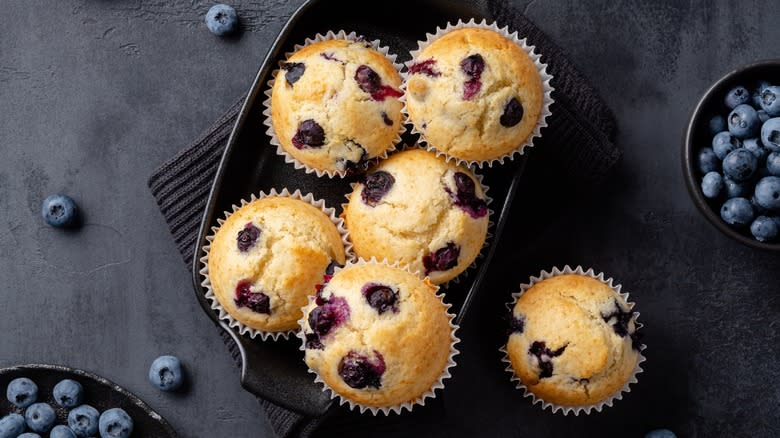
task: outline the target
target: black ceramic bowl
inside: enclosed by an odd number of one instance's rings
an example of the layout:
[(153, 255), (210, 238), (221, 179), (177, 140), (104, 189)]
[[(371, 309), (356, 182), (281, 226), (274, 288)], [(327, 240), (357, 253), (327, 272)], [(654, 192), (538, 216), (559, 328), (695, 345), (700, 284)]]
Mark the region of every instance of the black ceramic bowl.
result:
[(732, 228), (720, 218), (720, 209), (723, 199), (710, 200), (703, 195), (700, 184), (703, 176), (698, 168), (696, 156), (701, 147), (711, 146), (712, 137), (708, 126), (710, 118), (717, 114), (727, 115), (728, 111), (723, 102), (726, 94), (731, 88), (737, 85), (743, 85), (749, 88), (759, 81), (764, 80), (774, 84), (780, 84), (780, 59), (760, 61), (741, 67), (730, 72), (713, 84), (699, 101), (693, 111), (688, 124), (682, 147), (682, 160), (684, 177), (689, 192), (696, 206), (713, 225), (724, 234), (748, 246), (765, 250), (780, 251), (780, 239), (773, 242), (760, 242), (751, 235), (749, 228), (741, 229)]

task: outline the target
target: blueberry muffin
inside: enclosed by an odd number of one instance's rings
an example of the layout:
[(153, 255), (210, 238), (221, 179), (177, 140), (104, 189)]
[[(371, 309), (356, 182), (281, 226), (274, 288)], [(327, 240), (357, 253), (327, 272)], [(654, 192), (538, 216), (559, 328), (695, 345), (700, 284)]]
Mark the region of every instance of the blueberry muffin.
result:
[(485, 241), (489, 222), (486, 196), (480, 183), (469, 170), (422, 149), (410, 149), (398, 153), (383, 161), (367, 175), (362, 182), (356, 184), (343, 213), (356, 254), (367, 259), (373, 257), (403, 264), (427, 276), (436, 284), (447, 282), (465, 270), (477, 257)]
[(274, 133), (285, 152), (307, 167), (326, 173), (344, 175), (347, 171), (364, 165), (368, 160), (380, 156), (395, 146), (402, 124), (401, 77), (398, 71), (386, 56), (374, 49), (370, 42), (334, 39), (313, 43), (302, 48), (289, 57), (275, 77), (271, 99), (271, 121)]
[(545, 402), (564, 407), (585, 407), (603, 402), (620, 391), (631, 378), (640, 359), (636, 317), (622, 296), (606, 283), (586, 275), (562, 274), (538, 282), (521, 294), (513, 308), (511, 318), (511, 331), (506, 348), (515, 375), (530, 392)]
[(541, 118), (545, 95), (540, 72), (529, 54), (514, 41), (495, 31), (481, 28), (462, 28), (446, 33), (421, 50), (408, 65), (409, 78), (406, 87), (406, 109), (410, 120), (430, 147), (460, 160), (478, 163), (500, 159), (516, 150), (529, 139)]
[(270, 196), (247, 203), (227, 218), (217, 231), (210, 248), (208, 258), (208, 274), (213, 292), (222, 308), (234, 319), (248, 327), (263, 332), (281, 332), (296, 329), (309, 295), (315, 294), (315, 287), (322, 279), (331, 264), (343, 265), (346, 260), (345, 248), (338, 228), (324, 212), (305, 201), (285, 196)]
[(366, 408), (399, 408), (401, 404), (419, 402), (429, 391), (442, 386), (440, 382), (450, 364), (450, 357), (454, 352), (454, 331), (446, 306), (436, 294), (437, 287), (405, 270), (382, 263), (363, 263), (348, 266), (334, 275), (321, 288), (317, 296), (304, 311), (305, 316), (301, 321), (306, 363), (328, 387), (345, 399)]

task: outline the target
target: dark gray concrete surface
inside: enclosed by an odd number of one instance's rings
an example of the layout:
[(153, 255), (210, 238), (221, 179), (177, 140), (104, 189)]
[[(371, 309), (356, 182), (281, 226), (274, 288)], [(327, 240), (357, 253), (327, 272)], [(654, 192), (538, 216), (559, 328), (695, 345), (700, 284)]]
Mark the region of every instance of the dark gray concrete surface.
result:
[[(607, 189), (590, 199), (560, 199), (572, 208), (533, 237), (512, 229), (501, 242), (503, 255), (496, 263), (507, 279), (472, 309), (471, 326), (462, 331), (464, 355), (444, 395), (443, 416), (437, 424), (416, 424), (413, 416), (394, 420), (381, 433), (517, 436), (640, 436), (649, 428), (667, 426), (687, 437), (780, 435), (780, 386), (776, 382), (780, 345), (780, 258), (752, 250), (722, 236), (699, 215), (686, 193), (680, 171), (679, 146), (688, 112), (708, 84), (735, 66), (760, 58), (778, 57), (780, 11), (774, 1), (578, 1), (516, 2), (537, 24), (567, 50), (577, 65), (591, 78), (618, 116), (625, 159)], [(193, 298), (190, 280), (145, 183), (152, 170), (195, 137), (248, 88), (273, 37), (300, 1), (235, 1), (245, 29), (239, 39), (223, 40), (208, 34), (201, 20), (210, 3), (200, 0), (6, 0), (0, 3), (0, 280), (0, 366), (32, 362), (60, 363), (99, 373), (134, 392), (165, 416), (184, 437), (268, 437), (271, 431), (255, 400), (240, 389), (237, 371), (214, 327)], [(511, 287), (543, 268), (568, 263), (592, 266), (615, 277), (632, 295), (645, 322), (648, 363), (637, 387), (611, 410), (585, 418), (565, 418), (533, 407), (511, 387), (495, 352), (498, 324), (482, 324), (498, 316)], [(186, 362), (194, 385), (185, 395), (162, 394), (151, 387), (144, 376), (152, 359), (162, 353), (174, 353)], [(79, 232), (60, 232), (44, 226), (39, 216), (40, 202), (47, 194), (61, 191), (72, 195), (84, 210), (86, 224)], [(533, 206), (515, 205), (517, 228)], [(352, 430), (363, 437), (374, 431)]]

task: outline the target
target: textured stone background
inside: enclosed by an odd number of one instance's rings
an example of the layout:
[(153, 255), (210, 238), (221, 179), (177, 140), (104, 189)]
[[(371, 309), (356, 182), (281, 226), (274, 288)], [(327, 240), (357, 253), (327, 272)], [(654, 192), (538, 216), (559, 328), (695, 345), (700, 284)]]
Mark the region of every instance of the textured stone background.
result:
[[(722, 236), (697, 213), (684, 189), (679, 160), (680, 139), (690, 108), (709, 83), (737, 65), (778, 55), (780, 11), (773, 2), (691, 1), (572, 1), (516, 2), (540, 27), (551, 35), (594, 82), (618, 116), (625, 158), (608, 189), (589, 199), (560, 198), (568, 213), (534, 233), (522, 231), (522, 216), (534, 211), (531, 205), (515, 205), (512, 228), (502, 241), (495, 290), (487, 290), (462, 331), (464, 355), (445, 393), (441, 421), (419, 424), (412, 415), (391, 419), (376, 433), (527, 436), (640, 436), (648, 429), (666, 425), (684, 436), (777, 436), (780, 425), (776, 364), (779, 358), (780, 258), (751, 250)], [(221, 40), (208, 33), (201, 19), (212, 2), (197, 0), (4, 0), (1, 7), (0, 46), (0, 255), (0, 366), (32, 362), (61, 363), (102, 374), (133, 391), (164, 415), (184, 437), (269, 437), (270, 430), (254, 399), (239, 387), (238, 374), (215, 329), (193, 298), (189, 278), (145, 183), (152, 169), (190, 141), (248, 88), (271, 41), (299, 1), (235, 1), (245, 30), (239, 39)], [(637, 301), (648, 343), (646, 371), (631, 394), (603, 414), (582, 418), (556, 416), (533, 407), (512, 388), (498, 361), (498, 318), (511, 288), (542, 269), (567, 263), (588, 265), (616, 277)], [(186, 396), (159, 393), (145, 381), (150, 360), (162, 353), (177, 353), (188, 365), (195, 384)], [(71, 194), (84, 209), (87, 226), (73, 234), (44, 227), (39, 216), (40, 200), (58, 190)], [(369, 430), (344, 431), (365, 437)]]

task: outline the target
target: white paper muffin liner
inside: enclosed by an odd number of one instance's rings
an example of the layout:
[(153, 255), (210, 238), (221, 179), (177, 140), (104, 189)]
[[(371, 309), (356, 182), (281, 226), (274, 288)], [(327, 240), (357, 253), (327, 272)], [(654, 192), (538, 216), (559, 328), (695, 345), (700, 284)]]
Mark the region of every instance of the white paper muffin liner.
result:
[[(517, 156), (522, 155), (527, 147), (532, 147), (534, 139), (541, 136), (541, 129), (547, 126), (547, 119), (551, 114), (550, 106), (555, 102), (551, 95), (555, 88), (550, 84), (553, 77), (547, 70), (547, 64), (541, 61), (541, 54), (536, 52), (534, 46), (528, 44), (526, 38), (520, 38), (517, 31), (510, 32), (508, 26), (501, 27), (495, 22), (488, 23), (485, 19), (477, 23), (473, 18), (467, 22), (460, 20), (455, 24), (448, 22), (445, 28), (437, 27), (435, 34), (426, 33), (426, 41), (418, 41), (418, 49), (409, 52), (412, 58), (405, 63), (404, 82), (402, 87), (403, 95), (400, 99), (404, 105), (402, 111), (407, 122), (411, 127), (411, 132), (420, 136), (420, 142), (429, 150), (449, 160), (453, 160), (469, 167), (491, 167), (495, 163), (504, 164), (505, 159), (511, 161)], [(486, 160), (464, 160), (437, 149), (426, 140), (425, 134), (417, 129), (409, 116), (406, 99), (407, 86), (409, 77), (408, 69), (417, 59), (419, 54), (432, 43), (449, 32), (465, 28), (474, 28), (491, 30), (500, 34), (512, 41), (527, 53), (534, 63), (540, 75), (543, 89), (543, 99), (540, 114), (536, 124), (531, 133), (513, 150), (504, 155)]]
[[(414, 400), (391, 406), (382, 407), (368, 406), (355, 402), (341, 395), (328, 385), (315, 370), (308, 368), (308, 372), (315, 375), (314, 381), (323, 385), (322, 392), (330, 392), (330, 399), (338, 398), (340, 406), (347, 404), (350, 410), (359, 410), (361, 414), (369, 411), (375, 416), (381, 413), (387, 416), (391, 413), (400, 414), (405, 410), (411, 412), (414, 407), (418, 405), (424, 406), (428, 398), (432, 399), (436, 397), (435, 390), (444, 388), (444, 380), (452, 377), (450, 369), (457, 365), (453, 358), (460, 353), (456, 346), (461, 340), (455, 335), (460, 326), (453, 323), (455, 315), (449, 312), (452, 305), (444, 302), (444, 293), (438, 293), (440, 287), (433, 285), (435, 295), (445, 307), (445, 311), (449, 322), (451, 345), (447, 362), (438, 380), (425, 392)], [(420, 272), (414, 272), (398, 263), (389, 264), (386, 260), (378, 261), (375, 257), (368, 260), (359, 257), (355, 260), (351, 260), (343, 267), (336, 267), (334, 274), (349, 267), (370, 264), (380, 264), (400, 269), (419, 277)], [(304, 327), (307, 316), (307, 309), (312, 308), (315, 298), (311, 296), (307, 305), (302, 308), (303, 316), (299, 322), (299, 327)], [(301, 341), (299, 349), (305, 353), (305, 335), (302, 330), (298, 330), (297, 335)]]
[[(623, 393), (630, 393), (630, 384), (637, 383), (637, 375), (643, 372), (640, 364), (647, 360), (642, 353), (646, 348), (646, 344), (639, 344), (638, 358), (631, 376), (625, 384), (611, 395), (602, 401), (593, 404), (580, 406), (564, 406), (548, 402), (538, 397), (527, 388), (515, 373), (505, 344), (499, 350), (503, 355), (502, 362), (507, 364), (506, 371), (511, 374), (511, 381), (516, 382), (516, 388), (524, 390), (524, 397), (530, 397), (533, 404), (541, 403), (543, 409), (550, 408), (554, 414), (560, 410), (565, 416), (572, 412), (576, 417), (581, 413), (588, 415), (594, 410), (600, 412), (605, 406), (612, 407), (614, 401), (622, 399)], [(511, 302), (506, 305), (511, 313), (519, 297), (534, 285), (542, 281), (559, 275), (576, 274), (593, 278), (607, 285), (625, 300), (629, 308), (633, 309), (635, 304), (629, 300), (629, 293), (623, 293), (621, 284), (613, 284), (613, 278), (605, 278), (604, 272), (596, 274), (592, 268), (585, 270), (579, 265), (574, 269), (567, 265), (562, 269), (555, 267), (549, 272), (543, 270), (538, 277), (531, 277), (528, 284), (521, 284), (519, 292), (513, 293)], [(640, 312), (633, 312), (636, 330), (640, 330), (644, 326), (637, 321)]]
[[(447, 290), (451, 284), (458, 284), (462, 280), (468, 278), (470, 272), (476, 268), (480, 260), (485, 257), (485, 252), (494, 236), (491, 231), (495, 224), (493, 220), (494, 211), (490, 206), (493, 200), (488, 193), (490, 187), (483, 183), (484, 176), (477, 173), (473, 166), (465, 166), (477, 179), (483, 189), (488, 210), (488, 226), (485, 240), (478, 254), (468, 267), (459, 274), (446, 282), (436, 285)], [(346, 202), (341, 204), (343, 214), (350, 201), (350, 198), (359, 182), (350, 182), (350, 192), (345, 194)], [(418, 144), (412, 145), (405, 144), (398, 147), (394, 153), (398, 153), (406, 150), (420, 148)], [(413, 271), (423, 278), (427, 277), (418, 270)], [(393, 263), (400, 263), (399, 260)]]
[(200, 259), (202, 267), (199, 272), (203, 278), (201, 284), (206, 290), (205, 296), (211, 303), (211, 307), (218, 315), (219, 319), (227, 322), (229, 327), (236, 330), (242, 335), (246, 335), (254, 339), (259, 335), (264, 342), (270, 338), (275, 341), (280, 338), (286, 339), (298, 329), (275, 332), (264, 331), (250, 327), (234, 318), (219, 302), (213, 290), (209, 275), (208, 261), (211, 245), (219, 229), (230, 216), (244, 206), (254, 201), (270, 197), (288, 197), (306, 202), (319, 209), (331, 220), (338, 230), (345, 250), (346, 262), (351, 261), (354, 257), (351, 243), (348, 237), (348, 232), (344, 225), (344, 221), (336, 215), (336, 210), (326, 206), (324, 200), (314, 198), (311, 193), (303, 194), (298, 189), (291, 193), (285, 188), (280, 191), (272, 189), (268, 192), (261, 191), (258, 195), (252, 194), (249, 200), (242, 199), (239, 205), (232, 205), (232, 211), (224, 211), (224, 217), (217, 220), (218, 226), (211, 226), (211, 232), (206, 238), (208, 243), (202, 247), (204, 254)]
[[(262, 113), (264, 117), (263, 123), (267, 128), (266, 133), (270, 138), (270, 144), (276, 146), (277, 155), (283, 156), (286, 163), (292, 164), (298, 170), (302, 169), (307, 173), (314, 173), (319, 177), (325, 175), (330, 178), (347, 176), (348, 170), (341, 171), (329, 169), (322, 169), (311, 167), (295, 158), (283, 148), (273, 127), (272, 114), (272, 93), (275, 80), (280, 71), (282, 66), (287, 59), (302, 48), (317, 42), (333, 40), (342, 40), (359, 41), (363, 39), (355, 31), (347, 33), (344, 29), (336, 32), (329, 31), (325, 34), (317, 34), (312, 38), (307, 38), (303, 44), (296, 44), (291, 52), (286, 52), (283, 60), (278, 60), (278, 68), (272, 72), (272, 79), (268, 81), (265, 92), (266, 98), (263, 102), (264, 109)], [(387, 58), (401, 76), (403, 87), (404, 77), (401, 72), (403, 65), (396, 62), (397, 55), (390, 53), (389, 46), (382, 46), (379, 39), (370, 41), (364, 40), (371, 44), (372, 48)], [(402, 110), (398, 131), (390, 146), (379, 155), (371, 158), (368, 163), (386, 158), (388, 153), (401, 143), (401, 134), (405, 132), (405, 114)]]

